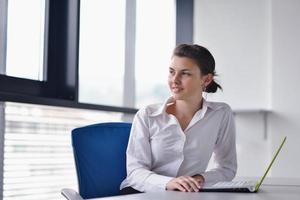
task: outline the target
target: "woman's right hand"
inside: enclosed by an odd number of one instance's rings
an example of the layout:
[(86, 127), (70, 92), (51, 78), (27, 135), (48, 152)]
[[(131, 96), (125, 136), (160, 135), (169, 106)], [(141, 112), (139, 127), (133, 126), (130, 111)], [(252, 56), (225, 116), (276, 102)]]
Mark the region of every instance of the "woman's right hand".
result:
[(184, 192), (198, 192), (201, 186), (199, 182), (194, 178), (190, 176), (181, 176), (176, 178), (175, 178), (171, 180), (167, 183), (166, 188), (168, 190), (178, 190)]

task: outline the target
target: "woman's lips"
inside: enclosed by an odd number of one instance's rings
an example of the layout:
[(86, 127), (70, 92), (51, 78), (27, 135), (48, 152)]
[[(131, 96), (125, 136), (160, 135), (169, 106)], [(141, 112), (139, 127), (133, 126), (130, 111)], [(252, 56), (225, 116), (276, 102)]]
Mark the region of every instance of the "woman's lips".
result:
[(178, 87), (172, 87), (172, 91), (175, 93), (177, 93), (183, 90), (182, 88)]

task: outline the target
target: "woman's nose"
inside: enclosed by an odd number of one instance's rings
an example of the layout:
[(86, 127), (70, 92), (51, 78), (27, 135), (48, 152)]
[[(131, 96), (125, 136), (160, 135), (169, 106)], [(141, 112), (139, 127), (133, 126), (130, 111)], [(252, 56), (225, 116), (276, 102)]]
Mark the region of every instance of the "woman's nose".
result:
[(173, 78), (172, 76), (172, 81), (175, 83), (179, 83), (180, 81), (180, 79), (179, 74), (174, 74)]

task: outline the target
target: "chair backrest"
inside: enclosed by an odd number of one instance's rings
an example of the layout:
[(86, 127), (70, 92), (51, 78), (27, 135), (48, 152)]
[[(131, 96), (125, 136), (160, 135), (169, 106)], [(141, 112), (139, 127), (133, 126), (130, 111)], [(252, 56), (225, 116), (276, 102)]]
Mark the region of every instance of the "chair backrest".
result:
[(84, 198), (92, 198), (117, 195), (119, 194), (119, 189), (120, 183), (126, 178), (126, 151), (131, 125), (130, 123), (101, 123), (74, 129), (72, 132), (72, 142), (77, 174), (80, 195)]

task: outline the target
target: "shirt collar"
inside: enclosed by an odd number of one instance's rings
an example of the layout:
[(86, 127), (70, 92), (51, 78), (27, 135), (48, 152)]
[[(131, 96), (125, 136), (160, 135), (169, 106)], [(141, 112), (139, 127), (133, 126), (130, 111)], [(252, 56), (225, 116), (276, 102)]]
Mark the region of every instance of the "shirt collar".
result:
[[(170, 98), (167, 98), (163, 104), (159, 107), (158, 108), (158, 109), (149, 115), (152, 117), (156, 116), (166, 113), (166, 111), (167, 105), (173, 102), (174, 102), (174, 98), (172, 97), (168, 97)], [(206, 107), (212, 109), (216, 108), (211, 104), (211, 102), (206, 101), (204, 97), (203, 100), (203, 102), (202, 109)]]

